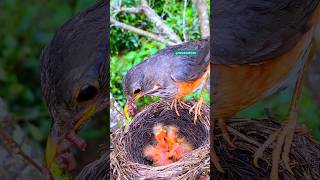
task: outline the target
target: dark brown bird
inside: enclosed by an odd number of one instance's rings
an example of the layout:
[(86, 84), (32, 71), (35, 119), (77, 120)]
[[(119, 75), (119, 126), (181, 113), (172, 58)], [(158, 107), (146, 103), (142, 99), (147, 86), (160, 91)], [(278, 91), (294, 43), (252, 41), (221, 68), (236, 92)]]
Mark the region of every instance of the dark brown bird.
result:
[[(163, 50), (152, 56), (145, 61), (134, 67), (128, 71), (124, 78), (123, 85), (123, 90), (127, 100), (125, 110), (133, 110), (134, 104), (141, 96), (158, 96), (164, 99), (172, 100), (171, 108), (174, 108), (178, 116), (179, 114), (177, 103), (182, 107), (187, 105), (181, 101), (184, 97), (197, 89), (209, 76), (209, 65), (210, 61), (209, 57), (210, 53), (210, 43), (209, 39), (205, 39), (185, 43), (170, 47)], [(177, 55), (176, 52), (186, 50), (194, 50), (196, 55), (192, 56), (188, 55)], [(200, 112), (201, 105), (202, 103), (202, 97), (199, 102), (191, 110), (195, 109), (195, 121)]]
[(52, 126), (50, 134), (48, 138), (46, 157), (47, 167), (50, 168), (52, 163), (56, 162), (63, 165), (68, 169), (74, 168), (74, 160), (69, 147), (74, 143), (80, 150), (85, 150), (86, 144), (76, 133), (87, 120), (91, 116), (95, 113), (100, 111), (106, 107), (109, 99), (108, 87), (109, 85), (109, 66), (107, 66), (107, 55), (108, 51), (107, 38), (107, 2), (101, 2), (70, 20), (59, 29), (55, 34), (50, 44), (44, 51), (42, 56), (41, 73), (41, 83), (43, 95), (48, 107), (52, 120)]
[[(275, 143), (272, 155), (272, 162), (271, 179), (278, 179), (279, 162), (281, 158), (287, 170), (292, 172), (289, 166), (289, 154), (291, 145), (295, 130), (299, 99), (303, 85), (304, 75), (314, 53), (314, 33), (319, 25), (319, 0), (285, 0), (279, 1), (275, 0), (267, 1), (262, 0), (250, 1), (233, 0), (225, 1), (221, 0), (216, 2), (213, 11), (213, 29), (211, 45), (212, 50), (211, 59), (211, 74), (212, 108), (213, 120), (217, 120), (223, 131), (224, 138), (233, 146), (225, 127), (225, 120), (231, 117), (244, 108), (295, 83), (294, 92), (290, 106), (289, 113), (281, 129), (277, 130), (257, 151), (254, 156), (254, 164), (258, 166), (257, 160), (261, 157), (264, 150), (270, 145)], [(214, 161), (215, 165), (219, 167), (218, 161)]]

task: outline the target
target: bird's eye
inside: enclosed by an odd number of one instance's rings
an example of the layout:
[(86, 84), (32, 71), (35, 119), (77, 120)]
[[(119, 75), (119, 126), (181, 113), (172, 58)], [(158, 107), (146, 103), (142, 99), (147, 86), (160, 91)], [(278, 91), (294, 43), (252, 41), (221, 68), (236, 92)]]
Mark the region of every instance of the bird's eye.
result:
[(98, 94), (98, 90), (95, 86), (91, 85), (85, 85), (85, 86), (81, 88), (78, 95), (76, 100), (78, 101), (76, 102), (84, 102), (92, 99)]
[(141, 90), (140, 89), (136, 89), (135, 91), (134, 89), (134, 94), (137, 94), (141, 92)]

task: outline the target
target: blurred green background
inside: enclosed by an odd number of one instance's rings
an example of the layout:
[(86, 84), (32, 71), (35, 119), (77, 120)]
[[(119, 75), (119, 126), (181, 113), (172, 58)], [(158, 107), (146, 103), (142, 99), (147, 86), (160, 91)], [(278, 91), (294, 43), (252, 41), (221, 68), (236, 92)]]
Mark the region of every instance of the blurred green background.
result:
[[(50, 41), (56, 30), (73, 16), (93, 5), (98, 1), (91, 0), (26, 0), (22, 1), (18, 0), (1, 0), (0, 5), (0, 101), (1, 107), (7, 107), (0, 110), (0, 118), (10, 117), (12, 124), (22, 129), (24, 136), (31, 140), (33, 148), (39, 148), (43, 152), (45, 147), (46, 139), (50, 129), (51, 120), (48, 113), (47, 108), (42, 99), (40, 85), (40, 55), (42, 50)], [(98, 119), (88, 124), (80, 135), (89, 142), (89, 146), (85, 154), (78, 154), (79, 169), (89, 161), (91, 161), (99, 155), (99, 150), (98, 145), (103, 143), (106, 135), (106, 117), (101, 115), (94, 118)]]

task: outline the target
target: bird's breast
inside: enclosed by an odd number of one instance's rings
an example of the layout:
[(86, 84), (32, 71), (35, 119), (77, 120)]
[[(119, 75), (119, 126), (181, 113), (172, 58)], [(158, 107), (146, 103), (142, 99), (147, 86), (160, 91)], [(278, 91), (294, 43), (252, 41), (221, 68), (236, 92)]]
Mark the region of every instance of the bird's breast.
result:
[(295, 82), (300, 72), (307, 60), (310, 51), (313, 34), (313, 30), (309, 30), (301, 39), (294, 48), (284, 54), (266, 62), (261, 64), (249, 65), (251, 64), (230, 66), (224, 65), (212, 65), (211, 90), (213, 95), (212, 99), (213, 117), (230, 117), (244, 108), (267, 96), (271, 95)]

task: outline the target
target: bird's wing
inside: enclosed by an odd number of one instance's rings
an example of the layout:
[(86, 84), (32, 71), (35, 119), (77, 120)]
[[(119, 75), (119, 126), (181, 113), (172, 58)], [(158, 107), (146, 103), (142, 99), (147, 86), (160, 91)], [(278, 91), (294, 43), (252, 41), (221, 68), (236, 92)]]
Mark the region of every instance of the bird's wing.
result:
[(171, 58), (171, 63), (169, 63), (173, 66), (171, 67), (172, 71), (171, 71), (170, 75), (173, 80), (177, 82), (184, 82), (193, 81), (197, 79), (203, 75), (207, 68), (210, 62), (210, 41), (211, 40), (207, 39), (205, 40), (195, 41), (182, 44), (174, 48), (174, 50), (194, 50), (198, 53), (194, 56), (180, 55), (175, 55), (175, 56)]
[(242, 64), (261, 63), (278, 56), (290, 50), (299, 40), (305, 32), (307, 32), (311, 25), (307, 23), (318, 4), (320, 0), (271, 0), (267, 1), (263, 0), (217, 0), (215, 4), (213, 12), (213, 25), (211, 43), (211, 63), (216, 64)]

